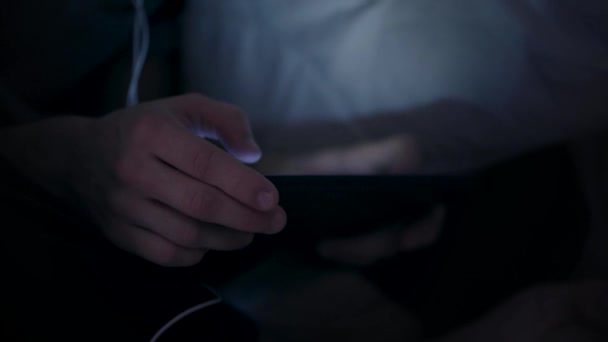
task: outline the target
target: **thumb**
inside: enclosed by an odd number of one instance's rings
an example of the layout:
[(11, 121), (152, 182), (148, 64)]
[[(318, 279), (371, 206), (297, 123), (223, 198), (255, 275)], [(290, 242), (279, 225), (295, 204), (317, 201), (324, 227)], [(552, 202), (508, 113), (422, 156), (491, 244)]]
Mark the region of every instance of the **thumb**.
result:
[(260, 160), (262, 155), (261, 150), (255, 140), (246, 114), (236, 106), (220, 102), (198, 94), (189, 94), (171, 98), (169, 101), (171, 112), (195, 134), (204, 138), (215, 140), (221, 143), (227, 151), (243, 163), (255, 163)]

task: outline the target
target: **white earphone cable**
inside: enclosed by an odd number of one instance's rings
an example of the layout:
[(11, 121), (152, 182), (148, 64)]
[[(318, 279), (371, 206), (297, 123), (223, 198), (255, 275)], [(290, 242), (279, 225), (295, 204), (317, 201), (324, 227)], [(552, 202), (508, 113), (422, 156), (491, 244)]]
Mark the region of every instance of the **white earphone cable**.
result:
[(131, 0), (135, 9), (135, 14), (133, 30), (133, 49), (132, 64), (131, 77), (128, 89), (126, 104), (128, 106), (136, 105), (139, 101), (138, 95), (139, 89), (139, 82), (143, 68), (147, 58), (150, 41), (150, 36), (148, 19), (144, 5), (144, 0)]
[(180, 313), (169, 321), (155, 333), (149, 342), (156, 342), (161, 337), (163, 333), (176, 323), (185, 317), (197, 311), (204, 309), (208, 307), (222, 302), (222, 297), (215, 291), (204, 283), (200, 283), (205, 287), (213, 294), (214, 294), (216, 298), (196, 305)]
[[(144, 0), (131, 0), (135, 10), (135, 14), (133, 30), (133, 46), (132, 67), (126, 102), (126, 106), (132, 106), (138, 104), (139, 100), (138, 91), (141, 74), (147, 58), (150, 41), (150, 36), (148, 19), (144, 5)], [(216, 304), (222, 302), (221, 296), (208, 286), (203, 284), (210, 291), (214, 294), (216, 298), (194, 306), (182, 312), (169, 321), (154, 334), (150, 341), (156, 342), (164, 332), (176, 323), (185, 317), (195, 312)]]

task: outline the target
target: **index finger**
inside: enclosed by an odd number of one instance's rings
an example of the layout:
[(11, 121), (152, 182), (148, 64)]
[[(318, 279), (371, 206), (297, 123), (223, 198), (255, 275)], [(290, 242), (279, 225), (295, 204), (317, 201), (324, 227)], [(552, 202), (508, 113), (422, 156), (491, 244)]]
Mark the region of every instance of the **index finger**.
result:
[(246, 114), (237, 107), (208, 98), (199, 94), (189, 94), (170, 98), (165, 100), (170, 112), (183, 122), (187, 127), (195, 132), (195, 134), (221, 142), (224, 148), (228, 150), (231, 154), (241, 161), (247, 163), (256, 163), (261, 157), (261, 152), (255, 140)]
[(160, 139), (155, 139), (156, 145), (153, 150), (156, 156), (163, 161), (193, 178), (217, 188), (245, 205), (260, 211), (270, 211), (278, 205), (279, 197), (278, 192), (272, 183), (259, 173), (240, 162), (223, 150), (207, 141), (176, 125), (165, 125), (162, 131)]

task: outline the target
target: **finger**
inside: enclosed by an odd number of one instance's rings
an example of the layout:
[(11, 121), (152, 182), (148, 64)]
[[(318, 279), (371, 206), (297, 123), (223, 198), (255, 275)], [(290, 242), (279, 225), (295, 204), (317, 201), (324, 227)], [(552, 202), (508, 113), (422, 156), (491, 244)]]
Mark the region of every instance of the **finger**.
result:
[(344, 166), (355, 171), (359, 169), (364, 172), (380, 171), (386, 169), (395, 157), (400, 145), (399, 139), (391, 138), (375, 142), (360, 144), (352, 148), (347, 149), (343, 154), (342, 161)]
[(263, 211), (269, 211), (275, 209), (279, 201), (279, 194), (273, 184), (260, 174), (251, 168), (244, 165), (216, 146), (185, 131), (176, 126), (166, 125), (163, 131), (163, 139), (155, 139), (156, 145), (152, 148), (156, 156), (163, 161), (193, 178), (217, 188), (244, 204), (252, 208)]
[(201, 261), (207, 251), (204, 249), (187, 249), (176, 245), (156, 234), (140, 227), (120, 222), (115, 221), (113, 225), (107, 228), (105, 231), (107, 238), (114, 243), (117, 247), (141, 257), (156, 264), (167, 267), (183, 267), (195, 265)]
[(339, 174), (356, 175), (367, 174), (398, 173), (408, 170), (416, 157), (408, 144), (408, 140), (401, 136), (395, 136), (372, 142), (359, 143), (351, 146), (336, 148), (331, 148), (308, 155), (290, 158), (282, 164), (282, 173), (293, 174)]
[(439, 205), (433, 209), (433, 211), (425, 218), (410, 225), (404, 229), (399, 238), (402, 251), (412, 251), (426, 247), (434, 243), (438, 238), (441, 232), (445, 216), (445, 212), (446, 210), (444, 205)]
[(341, 159), (341, 163), (346, 168), (358, 173), (398, 173), (406, 171), (413, 168), (416, 158), (412, 144), (408, 138), (404, 136), (399, 135), (389, 137), (369, 143), (363, 143), (351, 148), (345, 150)]
[(396, 255), (399, 251), (399, 240), (398, 238), (400, 226), (396, 225), (375, 231), (369, 234), (354, 237), (327, 239), (319, 243), (317, 250), (320, 256), (333, 261), (345, 264), (360, 266), (367, 266), (386, 258)]
[(413, 138), (409, 136), (399, 136), (398, 139), (399, 144), (393, 145), (396, 152), (396, 155), (388, 165), (387, 173), (392, 174), (396, 174), (413, 173), (418, 172), (421, 164), (421, 156), (419, 152), (419, 146), (417, 141)]
[(227, 150), (241, 161), (247, 163), (256, 163), (261, 157), (261, 152), (259, 147), (255, 141), (249, 122), (245, 113), (235, 106), (213, 100), (204, 96), (197, 94), (189, 94), (169, 99), (172, 112), (185, 118), (188, 124), (195, 128), (198, 134), (207, 138), (218, 140), (222, 143)]
[[(243, 248), (250, 244), (253, 239), (253, 234), (241, 232), (216, 225), (203, 223), (186, 216), (167, 206), (152, 200), (139, 200), (135, 201), (125, 198), (125, 202), (129, 202), (129, 212), (120, 215), (134, 225), (145, 228), (181, 247), (189, 249), (233, 250)], [(128, 207), (124, 204), (123, 208)]]
[(268, 173), (268, 172), (285, 175), (332, 175), (341, 174), (348, 175), (367, 174), (374, 173), (375, 166), (368, 163), (364, 160), (359, 160), (355, 162), (349, 161), (345, 159), (346, 149), (332, 148), (321, 151), (305, 155), (295, 156), (290, 156), (275, 160), (271, 158), (262, 161), (262, 171)]
[(145, 195), (164, 204), (193, 219), (226, 227), (248, 233), (260, 233), (271, 234), (278, 233), (284, 226), (286, 222), (286, 215), (282, 208), (276, 206), (275, 210), (266, 212), (258, 211), (246, 206), (214, 187), (199, 181), (161, 163), (157, 162), (149, 165), (145, 178), (140, 181), (139, 188)]

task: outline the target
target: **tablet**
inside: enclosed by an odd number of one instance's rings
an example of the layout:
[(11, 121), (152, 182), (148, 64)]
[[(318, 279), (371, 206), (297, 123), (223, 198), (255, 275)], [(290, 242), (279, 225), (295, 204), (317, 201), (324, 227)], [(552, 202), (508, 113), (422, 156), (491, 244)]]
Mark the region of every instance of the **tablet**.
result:
[(280, 204), (286, 210), (288, 217), (287, 228), (295, 226), (320, 233), (325, 236), (350, 236), (364, 233), (380, 227), (397, 223), (409, 224), (423, 217), (438, 204), (454, 201), (461, 201), (469, 195), (475, 187), (474, 177), (465, 176), (433, 176), (371, 175), (344, 176), (336, 175), (309, 175), (296, 176), (274, 175), (266, 177), (278, 188), (280, 196)]

